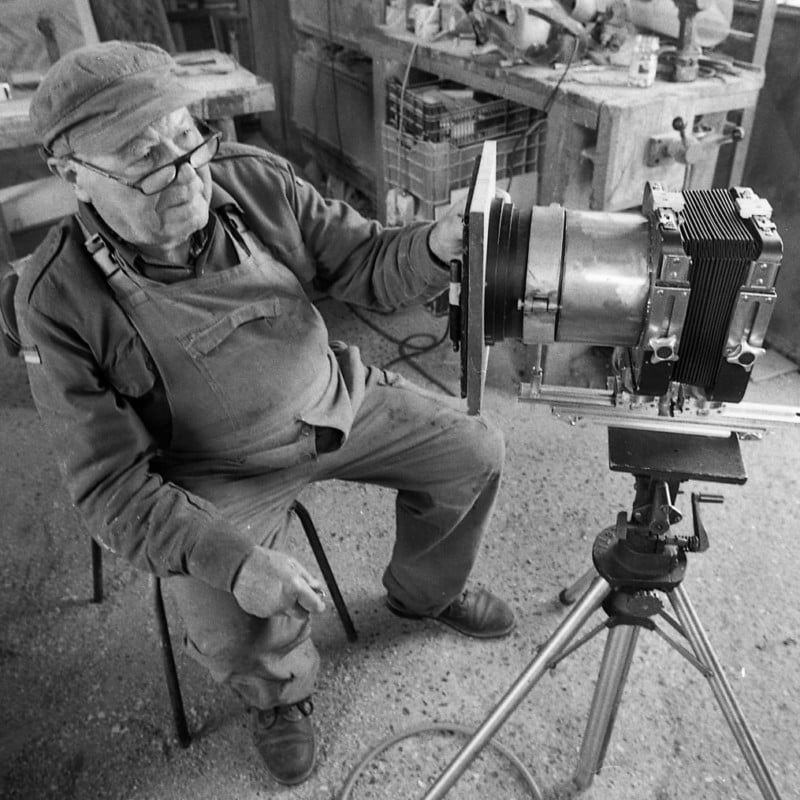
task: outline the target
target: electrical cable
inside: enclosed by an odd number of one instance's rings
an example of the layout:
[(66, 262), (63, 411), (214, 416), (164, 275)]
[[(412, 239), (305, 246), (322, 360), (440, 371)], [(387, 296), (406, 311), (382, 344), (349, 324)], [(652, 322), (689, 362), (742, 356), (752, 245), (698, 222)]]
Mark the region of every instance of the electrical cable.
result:
[[(392, 336), (350, 304), (345, 304), (352, 314), (371, 329), (398, 347), (399, 355), (382, 366), (385, 370), (400, 362), (404, 362), (448, 395), (457, 396), (454, 392), (413, 361), (413, 357), (425, 354), (437, 348), (449, 337), (449, 322), (440, 338), (426, 332), (413, 333), (401, 339)], [(372, 760), (399, 742), (418, 734), (436, 731), (472, 736), (474, 731), (465, 726), (452, 723), (432, 723), (418, 726), (387, 738), (374, 747), (354, 766), (337, 800), (349, 800), (352, 790), (360, 776)], [(406, 66), (400, 90), (398, 116), (397, 176), (400, 183), (402, 157), (402, 141), (405, 93), (419, 40), (415, 38)], [(514, 753), (499, 741), (491, 740), (489, 744), (509, 760), (517, 770), (534, 798), (543, 800), (543, 795), (531, 773)], [(429, 343), (416, 345), (411, 342), (418, 338), (427, 338)], [(430, 12), (431, 17), (439, 5), (440, 0), (435, 0)], [(564, 76), (563, 74), (550, 97), (553, 97)], [(540, 125), (545, 120), (538, 120)], [(533, 125), (530, 132), (536, 129)], [(328, 5), (330, 13), (330, 0)]]
[[(471, 737), (475, 731), (467, 727), (453, 723), (429, 723), (416, 726), (403, 732), (392, 735), (371, 749), (355, 766), (348, 777), (344, 786), (338, 796), (337, 800), (349, 800), (352, 790), (360, 776), (372, 760), (399, 742), (416, 735), (433, 731), (440, 731), (451, 733), (463, 734)], [(533, 776), (517, 756), (506, 746), (499, 741), (492, 739), (488, 743), (497, 750), (514, 765), (533, 797), (537, 800), (543, 800), (543, 795)]]
[(573, 36), (573, 47), (564, 69), (556, 84), (544, 104), (543, 113), (548, 113), (555, 99), (556, 94), (571, 67), (578, 49), (579, 43), (577, 38)]
[[(455, 392), (433, 376), (426, 370), (411, 359), (432, 351), (437, 348), (449, 337), (449, 323), (442, 336), (437, 339), (433, 334), (425, 332), (413, 333), (401, 339), (393, 336), (374, 323), (358, 309), (350, 304), (345, 304), (353, 315), (375, 332), (398, 347), (399, 356), (382, 365), (382, 368), (387, 369), (400, 362), (404, 362), (443, 392), (452, 396), (459, 396)], [(411, 342), (418, 338), (427, 338), (430, 343), (416, 345)]]
[[(513, 158), (522, 143), (547, 121), (547, 116), (554, 101), (558, 90), (566, 77), (571, 67), (578, 49), (579, 42), (577, 38), (573, 38), (574, 43), (568, 59), (563, 71), (555, 85), (548, 96), (541, 111), (543, 116), (532, 123), (520, 136), (516, 141), (512, 150), (509, 160), (509, 164), (513, 164)], [(510, 173), (508, 177), (508, 182), (505, 191), (510, 191), (514, 173)]]
[[(404, 117), (404, 110), (405, 96), (412, 67), (415, 56), (421, 37), (417, 36), (414, 40), (405, 68), (403, 79), (400, 88), (397, 129), (398, 133), (396, 153), (397, 167), (397, 189), (407, 190), (401, 186), (402, 144)], [(424, 22), (426, 23), (432, 19), (440, 4), (440, 0), (435, 0), (426, 16)]]

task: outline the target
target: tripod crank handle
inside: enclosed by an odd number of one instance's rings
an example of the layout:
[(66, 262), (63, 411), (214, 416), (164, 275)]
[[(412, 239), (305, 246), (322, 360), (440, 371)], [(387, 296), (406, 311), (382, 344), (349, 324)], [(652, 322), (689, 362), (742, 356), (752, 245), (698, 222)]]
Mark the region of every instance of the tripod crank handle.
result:
[(697, 493), (692, 494), (693, 503), (695, 498), (697, 498), (697, 502), (722, 504), (724, 501), (724, 496), (716, 494)]
[(709, 548), (710, 544), (707, 532), (701, 520), (699, 507), (700, 503), (715, 503), (720, 504), (724, 502), (723, 496), (714, 494), (692, 493), (691, 498), (693, 517), (693, 524), (694, 536), (687, 541), (687, 549), (691, 552), (704, 552)]

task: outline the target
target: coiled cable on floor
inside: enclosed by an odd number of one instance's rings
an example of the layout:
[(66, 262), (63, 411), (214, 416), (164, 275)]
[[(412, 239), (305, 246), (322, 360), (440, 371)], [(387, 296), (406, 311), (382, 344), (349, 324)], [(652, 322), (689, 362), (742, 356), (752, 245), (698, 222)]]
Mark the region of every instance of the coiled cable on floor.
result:
[[(382, 369), (389, 369), (397, 363), (404, 362), (443, 392), (452, 396), (458, 396), (455, 391), (440, 381), (428, 371), (411, 359), (417, 356), (423, 355), (437, 348), (449, 338), (449, 326), (446, 327), (444, 332), (438, 339), (433, 333), (421, 332), (411, 334), (402, 339), (393, 336), (372, 321), (358, 309), (351, 304), (346, 303), (347, 308), (358, 320), (390, 342), (398, 346), (399, 355), (388, 362), (381, 365)], [(416, 344), (415, 339), (424, 343)]]
[[(352, 790), (358, 779), (370, 763), (378, 756), (396, 744), (413, 736), (434, 731), (463, 734), (471, 737), (475, 731), (467, 727), (453, 723), (426, 723), (392, 735), (375, 746), (354, 766), (337, 800), (350, 800)], [(500, 742), (493, 739), (488, 744), (498, 751), (514, 765), (533, 797), (537, 800), (543, 800), (543, 795), (531, 773), (514, 753)]]

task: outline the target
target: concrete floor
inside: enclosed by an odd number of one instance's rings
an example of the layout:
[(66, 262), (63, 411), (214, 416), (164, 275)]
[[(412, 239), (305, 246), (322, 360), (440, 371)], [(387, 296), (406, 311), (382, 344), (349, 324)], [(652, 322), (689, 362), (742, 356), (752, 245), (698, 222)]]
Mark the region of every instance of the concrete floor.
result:
[[(492, 355), (484, 409), (505, 431), (508, 467), (491, 536), (486, 542), (473, 578), (511, 601), (520, 621), (513, 636), (498, 642), (474, 642), (429, 622), (413, 623), (396, 618), (384, 608), (380, 574), (391, 548), (393, 499), (386, 490), (335, 483), (314, 487), (302, 496), (315, 517), (361, 638), (350, 645), (330, 609), (314, 628), (324, 665), (315, 699), (320, 758), (314, 777), (293, 791), (276, 786), (264, 775), (252, 746), (242, 706), (181, 652), (178, 665), (194, 741), (185, 751), (176, 744), (162, 672), (147, 576), (107, 557), (105, 603), (92, 605), (89, 544), (61, 488), (54, 459), (31, 404), (22, 364), (4, 361), (0, 376), (0, 501), (2, 505), (0, 676), (0, 796), (5, 799), (248, 800), (277, 797), (320, 800), (336, 798), (353, 766), (383, 738), (421, 724), (453, 722), (474, 728), (483, 721), (565, 615), (557, 593), (589, 568), (592, 541), (633, 499), (632, 478), (608, 469), (605, 427), (595, 424), (572, 427), (514, 399), (522, 352), (502, 345)], [(800, 466), (799, 426), (773, 431), (763, 441), (741, 443), (749, 478), (745, 485), (689, 484), (677, 505), (689, 515), (688, 491), (724, 493), (725, 504), (702, 507), (712, 549), (691, 557), (684, 586), (704, 624), (783, 798), (799, 797), (800, 780), (800, 584), (796, 577)], [(603, 769), (583, 796), (592, 800), (743, 800), (760, 796), (704, 678), (656, 634), (642, 632)], [(603, 645), (599, 635), (543, 677), (497, 734), (531, 771), (547, 799), (568, 797)], [(394, 746), (365, 771), (351, 797), (397, 800), (422, 797), (429, 782), (444, 768), (463, 740), (432, 731)], [(506, 759), (487, 748), (447, 797), (508, 800), (529, 796)], [(334, 337), (360, 344), (366, 361), (383, 364), (397, 357), (397, 345), (376, 333), (336, 303), (321, 303)], [(751, 383), (749, 402), (799, 404), (800, 374), (792, 367)], [(396, 339), (421, 331), (440, 336), (445, 322), (420, 309), (391, 317), (369, 317)], [(454, 392), (458, 382), (458, 359), (446, 344), (415, 360)], [(600, 358), (586, 352), (560, 360), (563, 374), (598, 375)], [(298, 529), (297, 554), (310, 566), (314, 561)], [(176, 647), (180, 641), (179, 624), (168, 595)], [(397, 370), (425, 382), (407, 363)]]

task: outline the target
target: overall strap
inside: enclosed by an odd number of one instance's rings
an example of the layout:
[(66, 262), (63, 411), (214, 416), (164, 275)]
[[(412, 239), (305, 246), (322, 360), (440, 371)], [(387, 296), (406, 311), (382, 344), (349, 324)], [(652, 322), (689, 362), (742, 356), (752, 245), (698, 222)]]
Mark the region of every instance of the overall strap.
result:
[(246, 225), (243, 214), (235, 205), (227, 204), (216, 209), (220, 219), (231, 234), (236, 243), (243, 249), (248, 257), (253, 255), (253, 253), (263, 249), (260, 240)]
[(107, 243), (97, 230), (92, 231), (86, 222), (78, 212), (75, 216), (85, 236), (84, 246), (105, 277), (107, 282), (119, 301), (129, 300), (132, 295), (139, 291), (140, 287), (126, 271), (121, 268), (121, 264), (115, 252), (109, 248)]

